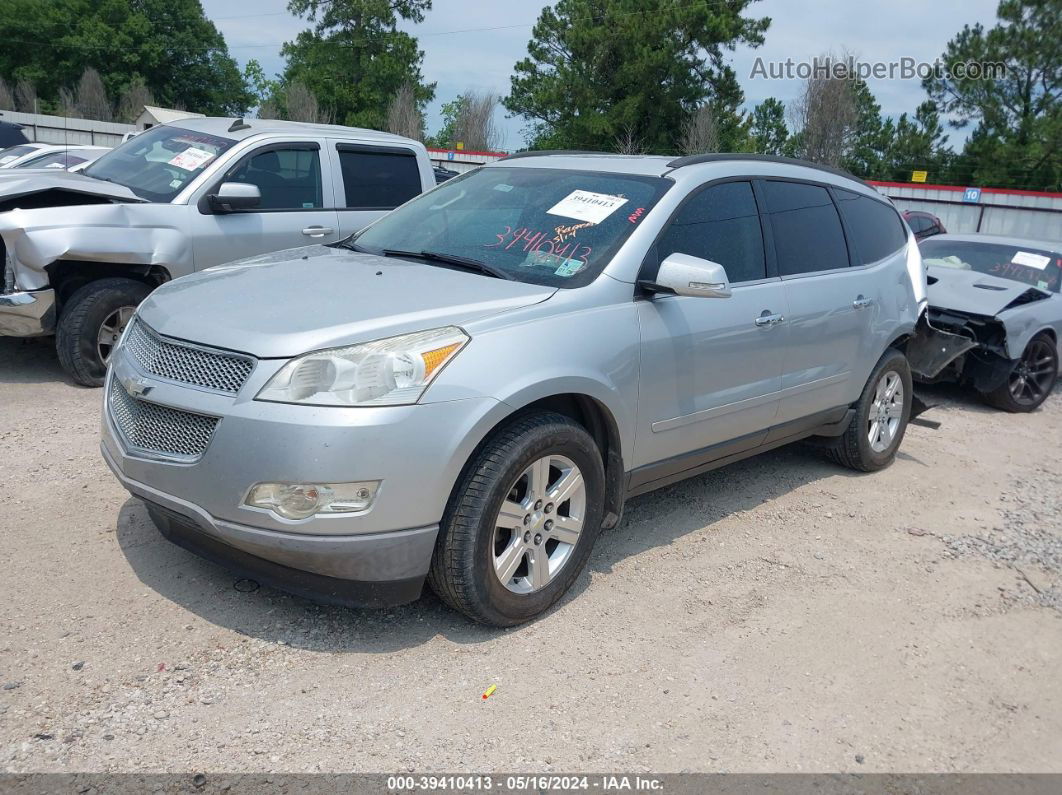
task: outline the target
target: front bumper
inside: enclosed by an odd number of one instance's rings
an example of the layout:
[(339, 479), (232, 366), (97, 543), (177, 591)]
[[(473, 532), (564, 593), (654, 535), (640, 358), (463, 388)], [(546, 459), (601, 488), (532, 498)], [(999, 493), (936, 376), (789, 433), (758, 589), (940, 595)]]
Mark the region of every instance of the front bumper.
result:
[[(480, 398), (407, 406), (344, 409), (255, 402), (252, 397), (284, 362), (260, 360), (237, 397), (205, 392), (151, 376), (119, 347), (105, 388), (101, 443), (103, 457), (126, 490), (148, 503), (152, 518), (166, 537), (202, 556), (279, 588), (323, 601), (349, 605), (378, 606), (409, 601), (418, 597), (429, 567), (443, 511), (465, 461), (504, 405), (492, 399)], [(132, 379), (151, 385), (149, 392), (139, 398), (158, 405), (220, 417), (202, 457), (194, 461), (164, 460), (127, 447), (111, 418), (110, 387), (121, 389)], [(362, 513), (325, 515), (294, 522), (242, 503), (251, 487), (260, 482), (351, 482), (376, 479), (382, 482), (372, 507)]]
[(49, 288), (41, 290), (9, 293), (0, 295), (0, 336), (25, 337), (41, 336), (53, 333), (55, 329), (56, 317), (55, 297), (54, 290)]

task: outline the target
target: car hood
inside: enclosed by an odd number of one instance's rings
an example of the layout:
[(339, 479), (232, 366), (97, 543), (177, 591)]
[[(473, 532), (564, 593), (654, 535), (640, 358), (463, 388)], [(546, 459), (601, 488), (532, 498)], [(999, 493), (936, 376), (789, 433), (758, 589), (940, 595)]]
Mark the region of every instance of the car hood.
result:
[[(28, 169), (0, 169), (0, 209), (10, 200), (30, 195), (54, 191), (58, 193), (56, 204), (70, 204), (70, 194), (103, 199), (130, 202), (140, 202), (144, 201), (125, 186), (92, 178), (81, 173), (55, 169), (32, 170)], [(38, 203), (37, 206), (46, 206)]]
[(963, 270), (939, 266), (928, 266), (929, 279), (928, 298), (930, 306), (984, 316), (994, 316), (1005, 310), (1014, 300), (1031, 290), (1049, 296), (1048, 292), (1027, 284), (969, 270)]
[(160, 287), (141, 306), (138, 316), (160, 334), (192, 342), (249, 353), (261, 358), (285, 358), (317, 350), (449, 325), (460, 325), (486, 316), (544, 301), (557, 289), (494, 278), (471, 272), (317, 245), (246, 259), (181, 278)]

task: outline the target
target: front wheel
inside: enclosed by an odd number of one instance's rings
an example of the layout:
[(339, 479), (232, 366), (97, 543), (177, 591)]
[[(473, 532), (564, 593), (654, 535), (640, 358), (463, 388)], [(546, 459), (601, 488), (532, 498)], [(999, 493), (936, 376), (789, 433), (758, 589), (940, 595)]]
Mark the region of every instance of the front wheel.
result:
[(1041, 334), (1030, 341), (1020, 359), (1014, 362), (1005, 382), (993, 391), (982, 393), (982, 399), (991, 406), (1013, 413), (1031, 412), (1042, 404), (1053, 389), (1059, 373), (1059, 363), (1057, 345), (1047, 334)]
[(513, 626), (539, 615), (561, 598), (584, 568), (603, 520), (604, 474), (600, 450), (585, 429), (564, 415), (544, 412), (516, 419), (486, 443), (463, 475), (444, 517), (428, 577), (429, 585), (443, 601), (477, 621), (496, 626)]
[(143, 283), (124, 278), (108, 278), (92, 282), (75, 291), (64, 307), (57, 327), (56, 348), (61, 366), (80, 385), (95, 387), (102, 385), (111, 353), (139, 305), (150, 292), (150, 288)]
[(831, 457), (838, 463), (849, 468), (866, 472), (880, 470), (892, 463), (905, 433), (911, 410), (913, 391), (910, 369), (905, 355), (900, 350), (890, 349), (881, 358), (871, 374), (855, 407), (855, 415), (849, 427), (830, 449)]

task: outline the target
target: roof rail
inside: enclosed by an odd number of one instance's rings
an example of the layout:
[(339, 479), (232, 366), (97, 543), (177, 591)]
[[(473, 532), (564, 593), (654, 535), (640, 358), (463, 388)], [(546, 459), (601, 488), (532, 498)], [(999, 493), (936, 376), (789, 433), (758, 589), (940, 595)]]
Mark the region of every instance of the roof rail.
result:
[(612, 153), (598, 151), (580, 150), (529, 150), (518, 152), (499, 159), (501, 161), (531, 157), (561, 155), (608, 155)]
[(867, 187), (871, 187), (867, 183), (844, 169), (836, 168), (805, 160), (772, 155), (741, 153), (712, 153), (679, 157), (667, 163), (670, 168), (676, 168), (705, 163), (740, 160), (764, 162), (800, 166), (830, 173), (856, 182)]

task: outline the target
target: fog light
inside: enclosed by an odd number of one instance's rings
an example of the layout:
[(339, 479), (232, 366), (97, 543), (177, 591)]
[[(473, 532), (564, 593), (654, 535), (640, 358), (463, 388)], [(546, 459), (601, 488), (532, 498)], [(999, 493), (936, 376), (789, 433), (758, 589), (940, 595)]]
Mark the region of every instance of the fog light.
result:
[(379, 480), (364, 482), (316, 484), (304, 483), (263, 483), (255, 485), (248, 494), (244, 504), (249, 506), (269, 510), (286, 519), (304, 519), (317, 514), (334, 514), (362, 512), (371, 507), (379, 486)]

